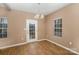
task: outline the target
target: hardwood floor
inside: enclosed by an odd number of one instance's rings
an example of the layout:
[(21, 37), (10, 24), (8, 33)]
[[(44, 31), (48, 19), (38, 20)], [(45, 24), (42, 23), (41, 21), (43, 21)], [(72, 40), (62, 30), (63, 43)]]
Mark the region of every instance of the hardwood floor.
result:
[(0, 50), (0, 54), (3, 55), (75, 55), (75, 53), (73, 53), (64, 49), (60, 47), (45, 40), (46, 41), (34, 42), (23, 45), (9, 48)]

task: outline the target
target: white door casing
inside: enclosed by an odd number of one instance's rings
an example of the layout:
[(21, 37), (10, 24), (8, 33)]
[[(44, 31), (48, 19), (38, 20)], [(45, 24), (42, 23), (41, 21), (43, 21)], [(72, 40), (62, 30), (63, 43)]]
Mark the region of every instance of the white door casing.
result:
[[(37, 40), (38, 38), (38, 32), (37, 34), (38, 30), (38, 24), (37, 20), (28, 19), (27, 21), (26, 19), (26, 41), (30, 42), (33, 41)], [(33, 25), (31, 24), (35, 25), (35, 38), (30, 38), (30, 26), (29, 28), (30, 24)]]

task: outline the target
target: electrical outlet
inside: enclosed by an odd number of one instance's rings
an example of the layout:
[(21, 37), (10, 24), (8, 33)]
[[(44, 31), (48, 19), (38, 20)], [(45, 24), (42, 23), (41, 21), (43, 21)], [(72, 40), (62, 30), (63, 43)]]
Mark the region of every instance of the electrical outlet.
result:
[(72, 45), (72, 42), (69, 42), (69, 45)]

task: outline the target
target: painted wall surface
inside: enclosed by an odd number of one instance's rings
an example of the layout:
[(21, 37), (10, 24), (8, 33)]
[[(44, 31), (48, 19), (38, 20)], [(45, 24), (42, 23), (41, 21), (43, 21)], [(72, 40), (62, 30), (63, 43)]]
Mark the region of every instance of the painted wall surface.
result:
[[(71, 49), (75, 50), (79, 52), (79, 4), (72, 4), (70, 5), (69, 5), (62, 9), (55, 12), (56, 13), (51, 13), (50, 15), (46, 16), (46, 35), (47, 33), (46, 38), (60, 44)], [(63, 23), (62, 27), (64, 28), (62, 28), (63, 34), (62, 32), (63, 36), (62, 37), (58, 37), (54, 35), (54, 21), (57, 17), (58, 18), (61, 17), (62, 19), (62, 25)], [(72, 44), (71, 45), (68, 43), (72, 42)]]
[(8, 37), (6, 38), (1, 38), (0, 41), (0, 48), (2, 46), (6, 46), (20, 43), (25, 42), (27, 41), (26, 36), (26, 30), (24, 30), (25, 26), (25, 24), (26, 20), (31, 19), (39, 21), (38, 22), (38, 39), (44, 39), (45, 37), (43, 36), (45, 36), (44, 32), (45, 32), (44, 28), (45, 30), (44, 26), (45, 28), (44, 23), (45, 23), (44, 19), (34, 19), (35, 14), (30, 13), (26, 12), (19, 11), (11, 10), (13, 11), (8, 11), (4, 8), (0, 8), (0, 16), (7, 16), (8, 18)]
[[(6, 38), (0, 38), (0, 46), (4, 46), (10, 44), (9, 41), (10, 43), (10, 39)], [(7, 16), (7, 10), (4, 8), (0, 7), (0, 17)]]
[[(73, 49), (79, 52), (79, 4), (72, 4), (68, 6), (66, 6), (66, 7), (59, 10), (54, 13), (52, 13), (46, 16), (45, 19), (40, 19), (36, 20), (38, 21), (38, 39), (48, 39), (60, 44), (65, 46), (71, 49)], [(35, 14), (30, 13), (26, 12), (11, 10), (13, 11), (8, 11), (4, 8), (1, 8), (0, 6), (0, 16), (7, 16), (8, 18), (8, 36), (9, 37), (0, 39), (0, 47), (3, 46), (5, 46), (19, 43), (27, 41), (26, 40), (25, 35), (26, 37), (26, 31), (24, 30), (25, 26), (25, 21), (29, 19), (35, 19), (33, 18)], [(54, 21), (57, 17), (58, 18), (61, 17), (63, 22), (62, 21), (63, 25), (63, 29), (62, 27), (63, 31), (62, 29), (63, 32), (63, 36), (62, 37), (58, 37), (54, 36)], [(69, 42), (72, 42), (72, 45), (69, 44)]]

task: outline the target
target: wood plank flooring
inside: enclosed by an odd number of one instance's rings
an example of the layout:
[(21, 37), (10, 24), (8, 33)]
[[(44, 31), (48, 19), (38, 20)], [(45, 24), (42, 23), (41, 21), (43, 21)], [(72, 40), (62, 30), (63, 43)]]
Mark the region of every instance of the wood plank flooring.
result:
[(45, 40), (46, 41), (34, 42), (30, 43), (19, 46), (9, 48), (0, 50), (0, 55), (75, 55), (75, 53), (73, 53), (62, 48), (56, 45)]

